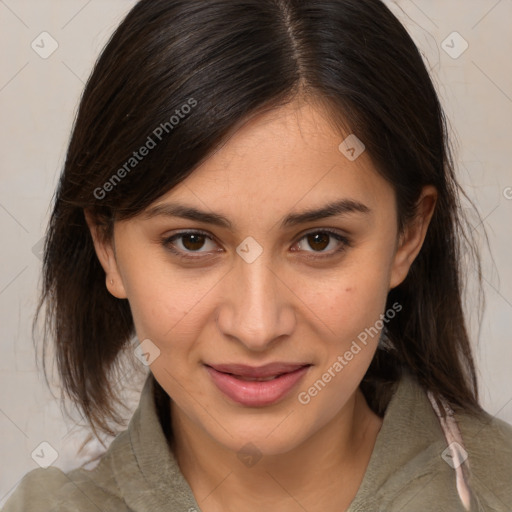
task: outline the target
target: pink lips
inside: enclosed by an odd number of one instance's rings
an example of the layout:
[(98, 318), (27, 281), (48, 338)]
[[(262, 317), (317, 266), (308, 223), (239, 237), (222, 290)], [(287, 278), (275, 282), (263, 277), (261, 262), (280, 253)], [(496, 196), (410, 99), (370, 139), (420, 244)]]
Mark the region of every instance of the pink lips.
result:
[(284, 398), (307, 372), (310, 364), (294, 364), (277, 362), (258, 367), (235, 364), (206, 365), (206, 369), (217, 387), (222, 392), (232, 400), (245, 406), (260, 407), (272, 404)]

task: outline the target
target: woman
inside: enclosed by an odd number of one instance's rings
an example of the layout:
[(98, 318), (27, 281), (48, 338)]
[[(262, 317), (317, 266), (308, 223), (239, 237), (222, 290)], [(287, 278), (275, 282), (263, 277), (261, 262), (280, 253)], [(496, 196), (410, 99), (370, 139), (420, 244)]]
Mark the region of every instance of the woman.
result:
[[(30, 472), (7, 503), (5, 510), (200, 511), (368, 511), (509, 510), (512, 503), (512, 428), (483, 411), (478, 401), (475, 371), (461, 300), (461, 260), (465, 233), (442, 109), (419, 52), (401, 24), (379, 0), (142, 0), (133, 8), (106, 46), (85, 88), (56, 197), (45, 249), (43, 293), (40, 306), (46, 305), (47, 336), (54, 338), (63, 387), (97, 432), (112, 432), (116, 414), (116, 378), (122, 355), (138, 359), (149, 371), (138, 408), (127, 430), (117, 436), (94, 470), (78, 469), (67, 474), (55, 468)], [(135, 336), (141, 342), (134, 352), (130, 340)]]

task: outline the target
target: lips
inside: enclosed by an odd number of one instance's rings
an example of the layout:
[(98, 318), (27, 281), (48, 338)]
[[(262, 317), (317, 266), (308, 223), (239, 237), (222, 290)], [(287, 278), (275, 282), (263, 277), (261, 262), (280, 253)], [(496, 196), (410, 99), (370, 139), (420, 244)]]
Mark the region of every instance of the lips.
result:
[(298, 383), (308, 371), (310, 364), (276, 362), (258, 367), (236, 364), (222, 364), (206, 365), (205, 367), (217, 388), (226, 396), (236, 403), (252, 407), (260, 407), (273, 404), (283, 399)]
[(275, 377), (286, 373), (290, 373), (298, 369), (309, 365), (305, 364), (301, 364), (283, 363), (277, 362), (258, 367), (253, 367), (245, 365), (235, 364), (220, 364), (210, 365), (211, 367), (219, 372), (231, 374), (240, 377), (250, 379), (265, 379)]

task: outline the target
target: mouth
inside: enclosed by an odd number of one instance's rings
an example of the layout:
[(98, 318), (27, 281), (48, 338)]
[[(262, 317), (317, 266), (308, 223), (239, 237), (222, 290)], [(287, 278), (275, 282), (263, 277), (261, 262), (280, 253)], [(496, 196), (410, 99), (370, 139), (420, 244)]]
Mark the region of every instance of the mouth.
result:
[(311, 365), (306, 363), (287, 363), (277, 362), (258, 367), (235, 364), (204, 365), (213, 382), (220, 391), (231, 400), (239, 404), (251, 407), (261, 407), (273, 404), (284, 399), (305, 375)]

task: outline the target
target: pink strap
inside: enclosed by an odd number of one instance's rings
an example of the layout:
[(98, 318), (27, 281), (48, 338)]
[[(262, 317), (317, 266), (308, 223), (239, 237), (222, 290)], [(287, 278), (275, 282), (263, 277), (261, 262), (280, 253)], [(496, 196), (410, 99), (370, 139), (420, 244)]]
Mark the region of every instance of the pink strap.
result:
[(469, 464), (468, 455), (465, 450), (461, 434), (457, 424), (454, 418), (454, 411), (444, 398), (440, 397), (439, 400), (447, 416), (443, 417), (432, 392), (428, 390), (427, 395), (439, 420), (448, 444), (449, 457), (447, 453), (448, 460), (454, 461), (450, 465), (455, 468), (456, 476), (456, 485), (459, 496), (466, 510), (470, 511), (471, 495), (465, 476), (463, 466), (464, 464), (469, 470)]

